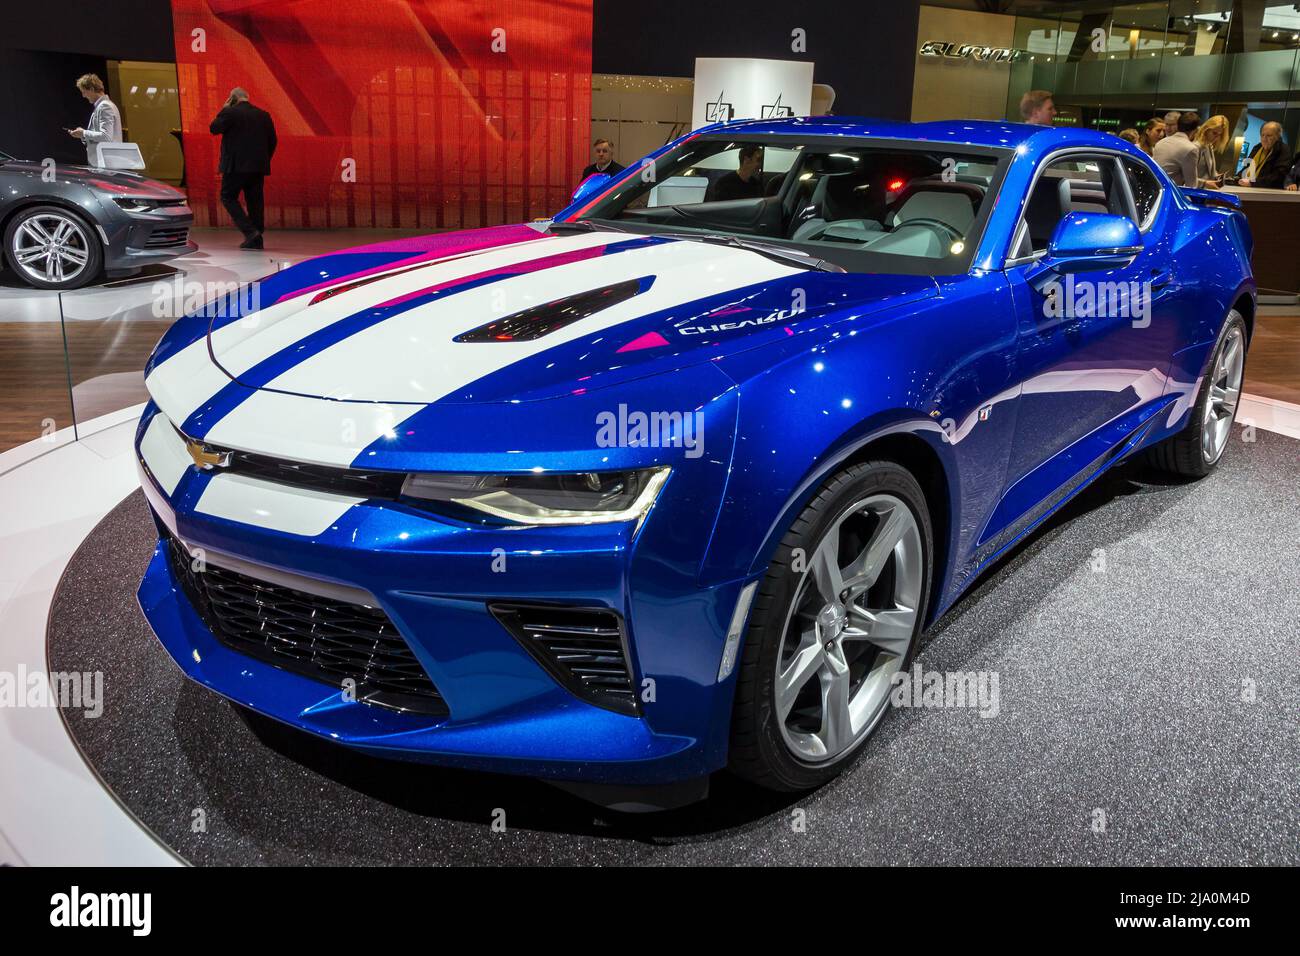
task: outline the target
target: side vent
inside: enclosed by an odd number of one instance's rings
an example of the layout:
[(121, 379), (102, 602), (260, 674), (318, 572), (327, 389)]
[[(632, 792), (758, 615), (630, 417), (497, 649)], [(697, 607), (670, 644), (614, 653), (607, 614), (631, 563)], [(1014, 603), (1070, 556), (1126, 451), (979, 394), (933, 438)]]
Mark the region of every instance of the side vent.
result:
[(511, 634), (561, 685), (580, 698), (598, 706), (628, 715), (635, 715), (639, 712), (621, 618), (615, 612), (605, 609), (541, 604), (531, 605), (496, 603), (489, 605), (493, 614)]
[(653, 281), (652, 276), (622, 282), (544, 303), (501, 318), (456, 336), (453, 340), (458, 343), (472, 343), (532, 341), (562, 329), (573, 323), (632, 298), (649, 288)]

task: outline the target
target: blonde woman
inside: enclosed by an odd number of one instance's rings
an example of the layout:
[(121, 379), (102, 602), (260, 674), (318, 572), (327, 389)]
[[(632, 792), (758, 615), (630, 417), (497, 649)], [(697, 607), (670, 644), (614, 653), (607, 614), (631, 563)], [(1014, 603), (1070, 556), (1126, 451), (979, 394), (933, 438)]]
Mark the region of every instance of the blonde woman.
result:
[(1222, 177), (1217, 168), (1217, 156), (1227, 147), (1229, 140), (1229, 128), (1226, 115), (1213, 115), (1195, 132), (1193, 140), (1197, 147), (1197, 185), (1203, 188), (1215, 189), (1220, 188)]
[(1141, 132), (1141, 140), (1138, 145), (1147, 155), (1152, 155), (1154, 147), (1166, 134), (1166, 130), (1163, 118), (1154, 117), (1148, 121)]

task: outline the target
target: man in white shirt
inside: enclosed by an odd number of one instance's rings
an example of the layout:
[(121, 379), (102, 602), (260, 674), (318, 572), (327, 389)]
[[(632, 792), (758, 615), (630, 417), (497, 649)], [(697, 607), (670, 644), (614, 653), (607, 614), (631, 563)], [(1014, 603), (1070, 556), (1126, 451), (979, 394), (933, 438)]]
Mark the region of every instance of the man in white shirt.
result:
[(1181, 113), (1177, 121), (1178, 131), (1162, 139), (1153, 146), (1152, 158), (1169, 176), (1176, 185), (1196, 187), (1198, 183), (1197, 163), (1198, 147), (1192, 140), (1192, 136), (1201, 124), (1199, 116), (1195, 111)]
[(96, 146), (101, 143), (122, 143), (123, 139), (121, 115), (117, 107), (106, 94), (103, 83), (97, 75), (88, 73), (79, 78), (76, 84), (83, 97), (94, 107), (86, 127), (69, 130), (70, 135), (84, 142), (87, 150), (88, 166), (99, 166)]

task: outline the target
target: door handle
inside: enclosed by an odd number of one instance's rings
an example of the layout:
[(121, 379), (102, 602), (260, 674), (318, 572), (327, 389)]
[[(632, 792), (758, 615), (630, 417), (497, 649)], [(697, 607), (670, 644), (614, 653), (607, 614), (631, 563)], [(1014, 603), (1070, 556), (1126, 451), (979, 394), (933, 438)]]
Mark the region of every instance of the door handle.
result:
[(1165, 288), (1173, 283), (1173, 276), (1171, 270), (1155, 269), (1150, 272), (1149, 283), (1150, 287), (1153, 291)]

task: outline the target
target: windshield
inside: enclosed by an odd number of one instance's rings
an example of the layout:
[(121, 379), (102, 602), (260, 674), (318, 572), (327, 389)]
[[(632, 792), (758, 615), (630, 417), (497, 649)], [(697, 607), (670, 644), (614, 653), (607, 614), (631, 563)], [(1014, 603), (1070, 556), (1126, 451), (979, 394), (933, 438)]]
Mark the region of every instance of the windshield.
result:
[(1009, 153), (1005, 151), (944, 148), (941, 144), (845, 138), (771, 136), (742, 139), (711, 134), (683, 142), (585, 210), (579, 218), (641, 232), (698, 232), (753, 239), (807, 253), (850, 271), (946, 275), (967, 271)]

